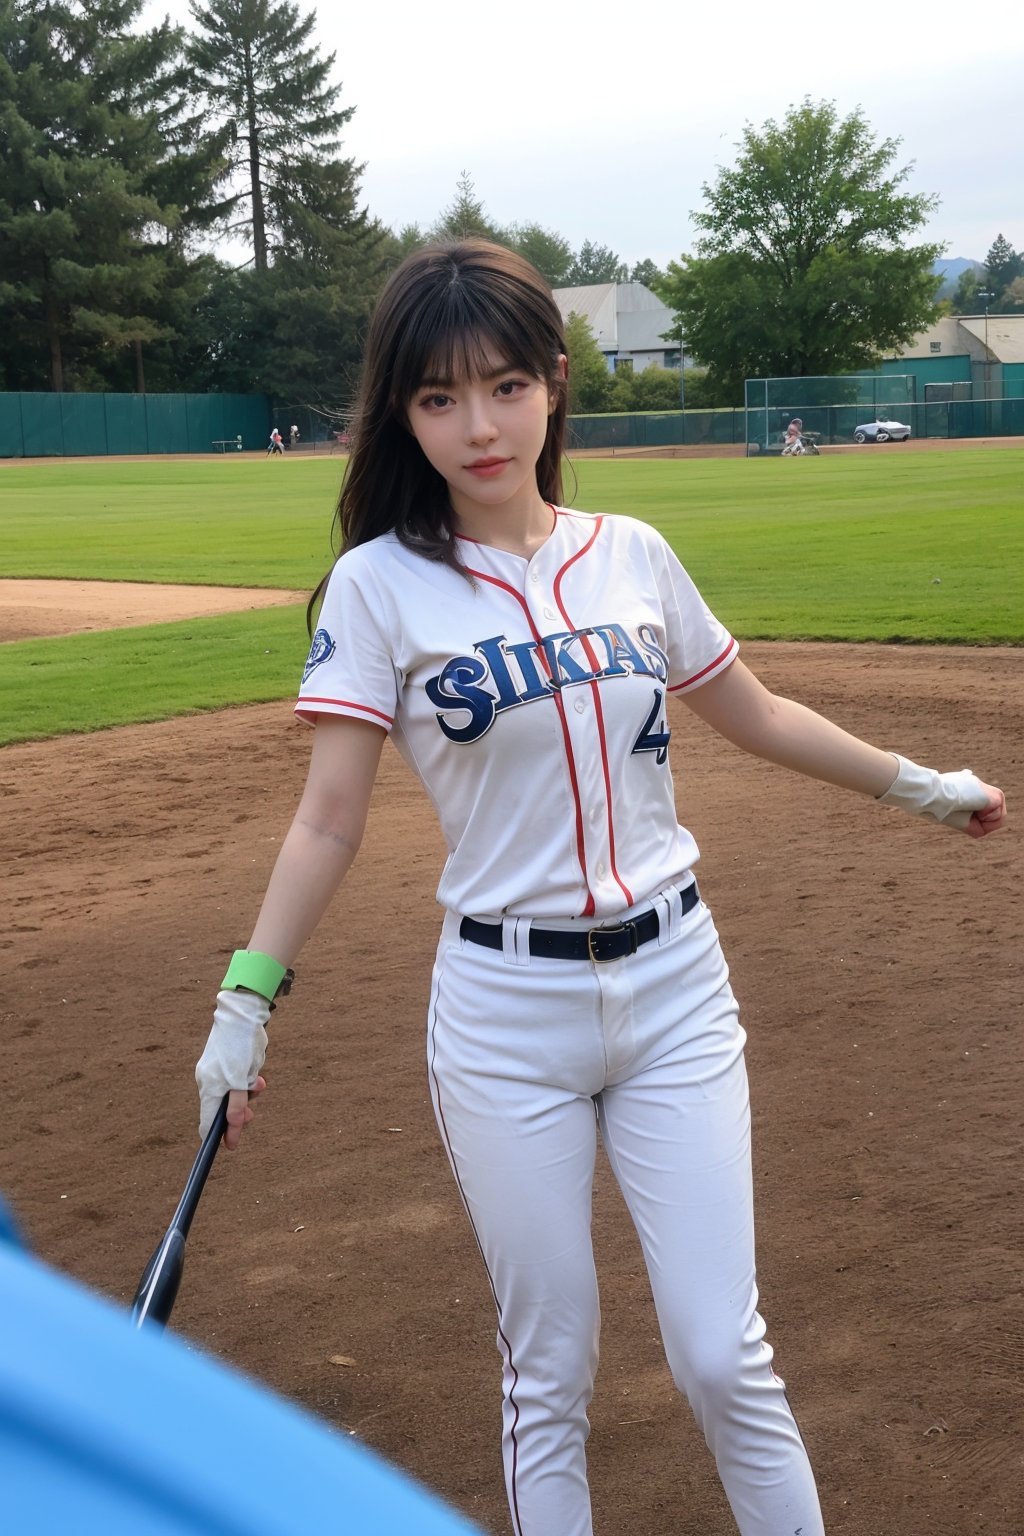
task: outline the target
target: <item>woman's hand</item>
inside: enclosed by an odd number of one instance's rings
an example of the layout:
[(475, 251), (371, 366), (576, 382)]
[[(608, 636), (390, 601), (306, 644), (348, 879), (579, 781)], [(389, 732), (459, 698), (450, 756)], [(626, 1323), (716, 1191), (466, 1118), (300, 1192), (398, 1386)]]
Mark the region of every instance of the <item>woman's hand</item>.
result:
[(253, 1116), (248, 1101), (250, 1093), (260, 1092), (265, 1085), (260, 1075), (267, 1049), (266, 1025), (271, 1015), (271, 1004), (259, 994), (241, 988), (234, 990), (221, 990), (217, 995), (213, 1024), (205, 1047), (194, 1071), (200, 1099), (199, 1135), (202, 1140), (209, 1130), (226, 1093), (230, 1091), (229, 1119), (223, 1143), (231, 1149), (237, 1146), (243, 1128)]
[(997, 787), (982, 783), (981, 787), (985, 790), (989, 798), (989, 805), (981, 810), (974, 811), (966, 825), (961, 829), (970, 837), (978, 839), (998, 830), (1005, 824), (1006, 818), (1005, 797), (1003, 792)]
[(264, 1091), (267, 1085), (261, 1074), (249, 1090), (231, 1090), (228, 1099), (227, 1124), (223, 1140), (224, 1147), (229, 1150), (235, 1150), (238, 1146), (244, 1129), (254, 1118), (255, 1110), (250, 1102)]

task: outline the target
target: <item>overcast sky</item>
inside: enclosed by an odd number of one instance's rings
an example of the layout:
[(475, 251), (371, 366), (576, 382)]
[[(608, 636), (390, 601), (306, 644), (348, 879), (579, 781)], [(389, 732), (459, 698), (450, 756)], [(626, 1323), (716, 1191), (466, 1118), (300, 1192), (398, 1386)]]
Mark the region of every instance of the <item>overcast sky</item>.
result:
[[(940, 196), (926, 236), (947, 245), (947, 256), (983, 259), (997, 233), (1024, 249), (1024, 4), (1019, 0), (891, 0), (885, 4), (783, 6), (740, 0), (701, 6), (665, 0), (635, 6), (598, 0), (584, 6), (558, 0), (354, 0), (320, 0), (316, 34), (323, 53), (335, 52), (343, 104), (357, 108), (345, 134), (344, 152), (365, 164), (362, 194), (371, 213), (395, 229), (410, 222), (427, 227), (453, 198), (459, 172), (468, 171), (490, 218), (499, 223), (538, 221), (579, 246), (585, 238), (610, 247), (629, 263), (648, 256), (661, 265), (693, 246), (691, 211), (702, 206), (701, 186), (732, 161), (743, 126), (780, 118), (806, 96), (835, 101), (842, 116), (861, 106), (877, 137), (901, 138), (900, 165), (915, 162), (908, 189)], [(149, 0), (143, 19), (189, 20), (188, 0)]]

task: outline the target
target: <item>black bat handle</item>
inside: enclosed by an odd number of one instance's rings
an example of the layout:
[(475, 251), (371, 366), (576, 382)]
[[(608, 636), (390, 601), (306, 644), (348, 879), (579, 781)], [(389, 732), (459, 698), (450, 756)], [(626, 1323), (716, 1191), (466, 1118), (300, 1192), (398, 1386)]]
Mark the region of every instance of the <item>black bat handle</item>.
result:
[(171, 1225), (187, 1237), (198, 1203), (226, 1128), (229, 1095), (225, 1094), (197, 1155), (174, 1216)]
[(183, 1270), (186, 1238), (200, 1198), (226, 1127), (229, 1096), (225, 1094), (198, 1152), (173, 1218), (163, 1239), (149, 1261), (138, 1286), (131, 1311), (132, 1322), (137, 1329), (148, 1321), (163, 1326), (169, 1319), (177, 1294)]

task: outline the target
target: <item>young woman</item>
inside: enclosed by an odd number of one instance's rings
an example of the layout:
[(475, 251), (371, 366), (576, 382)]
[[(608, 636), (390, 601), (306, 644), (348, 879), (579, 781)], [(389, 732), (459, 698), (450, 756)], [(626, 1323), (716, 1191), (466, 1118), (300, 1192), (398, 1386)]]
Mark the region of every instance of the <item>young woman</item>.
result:
[(812, 1473), (757, 1311), (744, 1037), (714, 925), (694, 883), (695, 840), (677, 821), (668, 754), (667, 695), (674, 694), (728, 740), (775, 763), (984, 837), (1004, 821), (1003, 795), (966, 771), (939, 774), (869, 745), (760, 685), (662, 537), (642, 522), (560, 508), (567, 368), (560, 315), (542, 278), (520, 257), (489, 243), (470, 241), (415, 252), (388, 281), (370, 330), (352, 452), (338, 507), (345, 551), (328, 579), (296, 709), (316, 726), (307, 786), (270, 881), (249, 947), (233, 957), (198, 1072), (203, 1130), (230, 1089), (226, 1146), (235, 1148), (261, 1089), (270, 1002), (350, 866), (360, 842), (381, 747), (388, 732), (436, 805), (449, 851), (437, 894), (445, 911), (428, 1009), (428, 1071), (438, 1124), (496, 1299), (504, 1384), (504, 1465), (515, 1536), (585, 1536), (592, 1530), (584, 1451), (597, 1353), (598, 1304), (590, 1237), (590, 1194), (598, 1130), (641, 1237), (672, 1375), (700, 1421), (743, 1536), (817, 1536), (823, 1529)]

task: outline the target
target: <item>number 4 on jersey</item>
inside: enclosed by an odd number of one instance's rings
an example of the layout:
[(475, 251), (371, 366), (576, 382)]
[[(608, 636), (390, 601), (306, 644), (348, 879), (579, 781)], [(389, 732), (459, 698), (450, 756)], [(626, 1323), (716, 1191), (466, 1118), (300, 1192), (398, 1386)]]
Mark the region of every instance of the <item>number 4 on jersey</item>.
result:
[(654, 702), (632, 749), (632, 753), (651, 752), (656, 753), (656, 764), (665, 765), (671, 733), (664, 719), (659, 720), (665, 693), (660, 689), (654, 689)]

